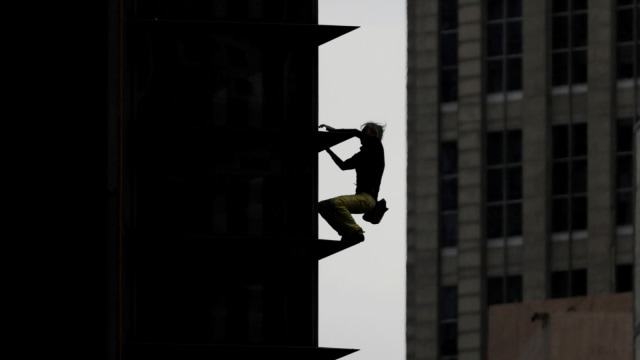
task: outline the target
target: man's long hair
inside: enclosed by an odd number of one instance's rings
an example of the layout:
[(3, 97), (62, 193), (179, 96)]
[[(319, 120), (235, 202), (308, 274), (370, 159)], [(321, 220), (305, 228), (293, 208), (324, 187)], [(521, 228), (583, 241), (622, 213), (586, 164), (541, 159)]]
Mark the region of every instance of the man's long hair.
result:
[(379, 124), (374, 122), (367, 122), (361, 126), (361, 129), (368, 127), (372, 129), (376, 135), (378, 139), (382, 140), (383, 135), (386, 127), (386, 125)]

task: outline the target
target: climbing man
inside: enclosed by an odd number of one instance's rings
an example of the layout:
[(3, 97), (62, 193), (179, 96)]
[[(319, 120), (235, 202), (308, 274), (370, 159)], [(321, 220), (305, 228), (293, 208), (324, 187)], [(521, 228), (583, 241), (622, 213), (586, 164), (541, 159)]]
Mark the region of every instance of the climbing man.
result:
[(360, 151), (347, 160), (343, 161), (330, 149), (325, 149), (338, 167), (342, 170), (356, 169), (356, 185), (355, 194), (338, 196), (319, 202), (318, 207), (320, 215), (326, 220), (329, 225), (341, 235), (341, 241), (350, 242), (360, 242), (364, 240), (364, 231), (353, 219), (352, 214), (363, 214), (373, 209), (378, 201), (378, 194), (385, 165), (384, 150), (381, 140), (386, 126), (372, 122), (368, 122), (362, 125), (361, 130), (353, 129), (337, 129), (323, 124), (318, 126), (332, 132), (343, 132), (352, 133), (360, 139), (361, 143)]

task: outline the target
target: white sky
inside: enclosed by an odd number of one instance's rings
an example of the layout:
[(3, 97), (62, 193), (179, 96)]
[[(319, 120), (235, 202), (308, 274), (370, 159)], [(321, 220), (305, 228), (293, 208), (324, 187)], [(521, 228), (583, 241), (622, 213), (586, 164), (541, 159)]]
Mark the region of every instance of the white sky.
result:
[[(323, 347), (354, 348), (361, 350), (343, 358), (349, 360), (399, 360), (405, 358), (405, 334), (406, 196), (406, 15), (405, 1), (391, 0), (319, 0), (319, 24), (361, 26), (355, 30), (319, 47), (319, 122), (338, 128), (358, 128), (368, 120), (387, 124), (383, 140), (386, 156), (386, 167), (381, 186), (380, 197), (387, 199), (389, 210), (380, 224), (374, 225), (363, 221), (359, 214), (354, 218), (364, 228), (366, 238), (364, 242), (320, 261), (319, 292), (319, 345)], [(355, 192), (355, 171), (339, 171), (326, 152), (319, 153), (319, 200)], [(356, 138), (333, 147), (334, 151), (344, 160), (359, 150), (360, 143)], [(319, 217), (319, 234), (322, 239), (339, 239), (338, 235)]]

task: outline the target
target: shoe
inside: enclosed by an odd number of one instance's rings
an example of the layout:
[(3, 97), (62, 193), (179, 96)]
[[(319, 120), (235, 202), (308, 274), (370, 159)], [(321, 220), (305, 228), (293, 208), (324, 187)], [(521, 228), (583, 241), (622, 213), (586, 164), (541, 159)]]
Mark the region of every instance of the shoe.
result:
[(347, 235), (342, 236), (341, 241), (347, 242), (351, 242), (355, 243), (364, 241), (364, 236), (362, 232), (358, 231), (355, 231)]

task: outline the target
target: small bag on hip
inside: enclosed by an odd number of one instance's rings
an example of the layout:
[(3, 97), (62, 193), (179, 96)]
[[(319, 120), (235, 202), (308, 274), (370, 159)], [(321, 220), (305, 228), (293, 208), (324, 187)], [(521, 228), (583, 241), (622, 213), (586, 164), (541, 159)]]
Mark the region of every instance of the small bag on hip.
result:
[(385, 213), (388, 209), (386, 205), (386, 199), (382, 199), (377, 201), (373, 209), (363, 214), (363, 218), (364, 220), (373, 224), (379, 224), (382, 219)]

